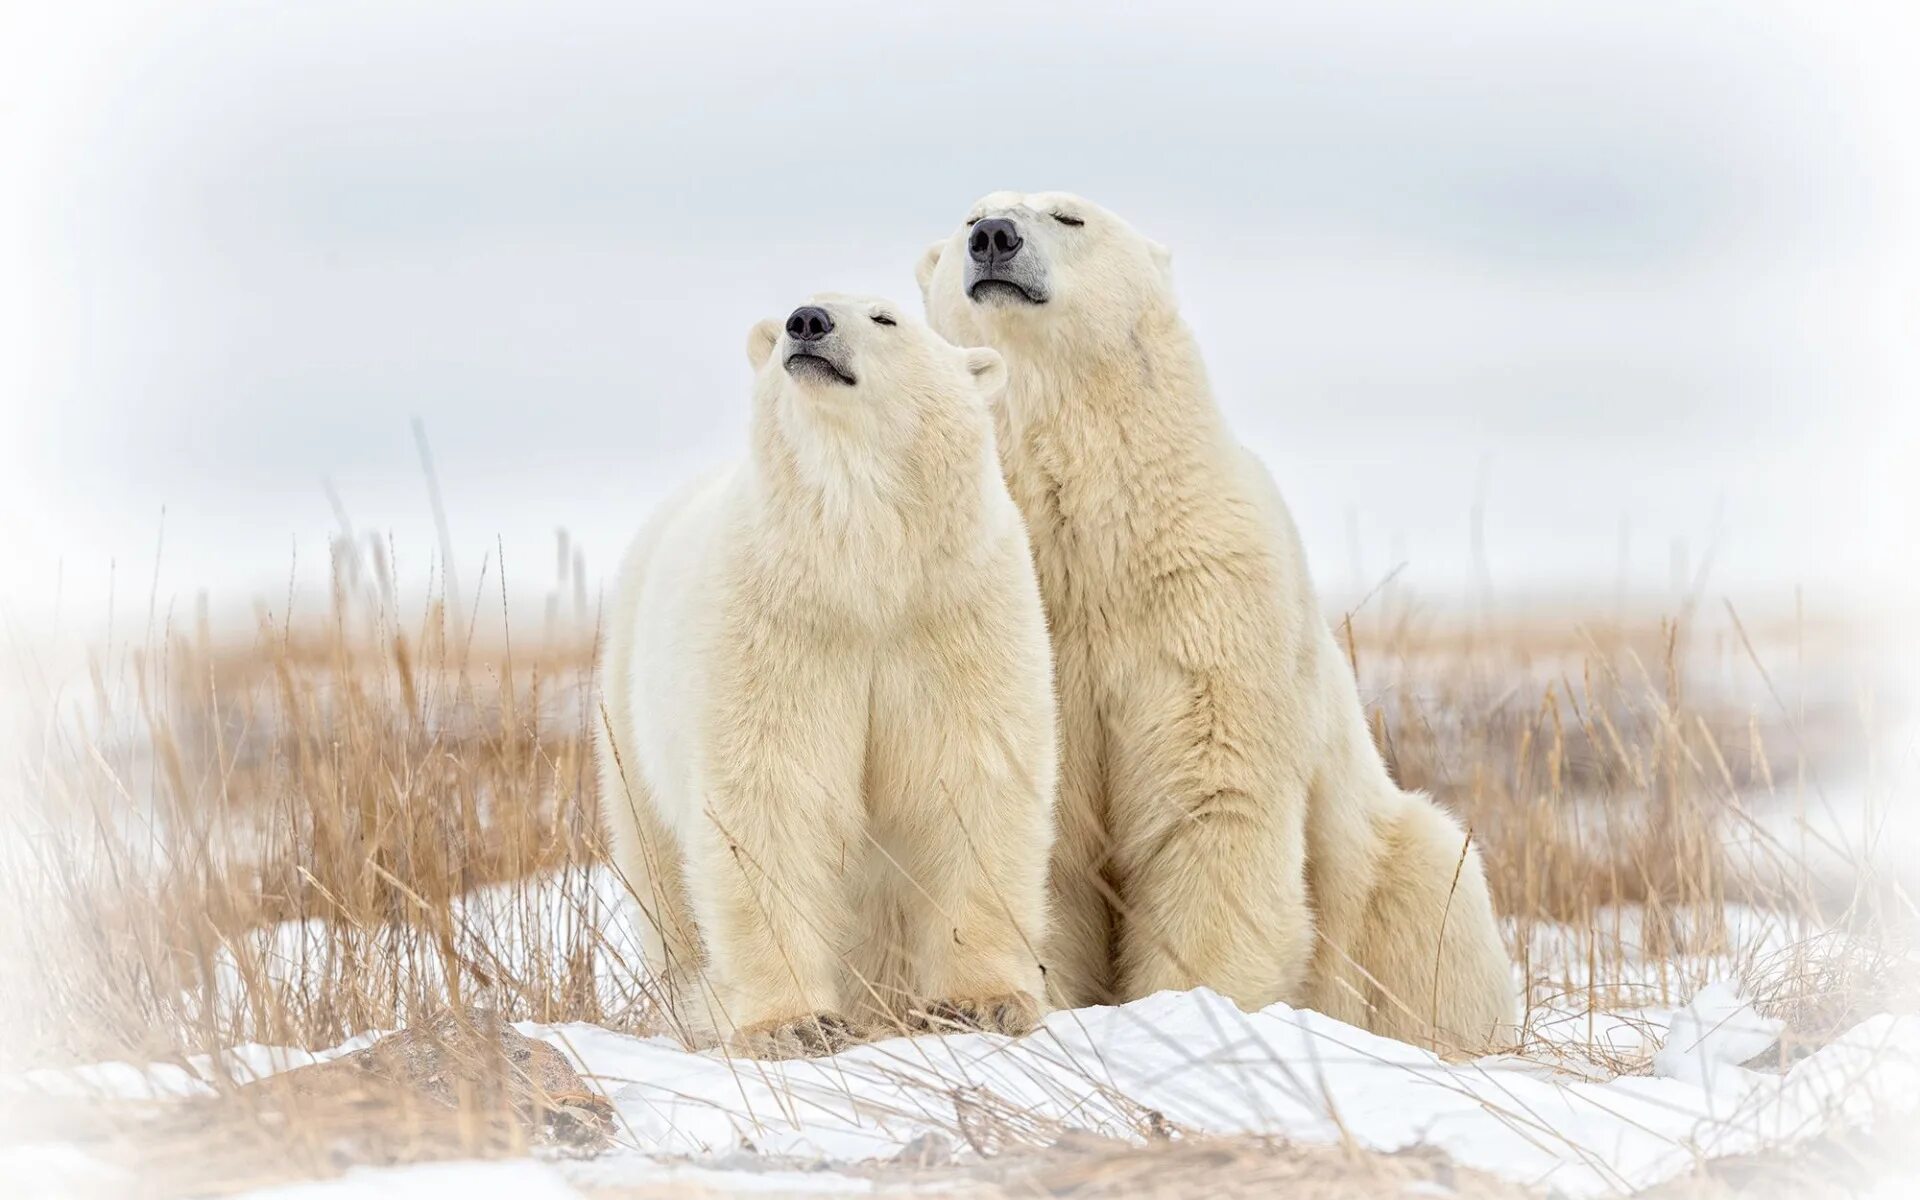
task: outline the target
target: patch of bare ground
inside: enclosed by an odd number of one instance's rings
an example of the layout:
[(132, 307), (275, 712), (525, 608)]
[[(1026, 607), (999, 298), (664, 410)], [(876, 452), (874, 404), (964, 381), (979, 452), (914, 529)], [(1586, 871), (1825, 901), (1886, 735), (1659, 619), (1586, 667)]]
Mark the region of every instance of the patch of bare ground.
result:
[(1457, 1165), (1436, 1149), (1420, 1147), (1385, 1155), (1349, 1146), (1321, 1146), (1252, 1138), (1180, 1139), (1135, 1146), (1070, 1136), (1047, 1150), (940, 1173), (927, 1172), (903, 1180), (896, 1171), (874, 1174), (883, 1191), (990, 1197), (1072, 1196), (1097, 1200), (1125, 1197), (1163, 1198), (1207, 1196), (1224, 1200), (1276, 1196), (1321, 1200), (1389, 1196), (1444, 1195), (1469, 1200), (1506, 1200), (1543, 1194)]
[[(354, 1053), (244, 1083), (215, 1072), (213, 1095), (157, 1102), (109, 1101), (15, 1094), (0, 1109), (9, 1140), (57, 1139), (84, 1152), (100, 1165), (94, 1193), (119, 1196), (137, 1178), (141, 1195), (162, 1198), (231, 1194), (272, 1184), (332, 1177), (350, 1168), (521, 1156), (537, 1151), (587, 1155), (609, 1146), (614, 1125), (613, 1108), (552, 1045), (522, 1036), (489, 1012), (444, 1015), (417, 1028), (400, 1031)], [(81, 1171), (65, 1187), (86, 1194), (89, 1178)]]

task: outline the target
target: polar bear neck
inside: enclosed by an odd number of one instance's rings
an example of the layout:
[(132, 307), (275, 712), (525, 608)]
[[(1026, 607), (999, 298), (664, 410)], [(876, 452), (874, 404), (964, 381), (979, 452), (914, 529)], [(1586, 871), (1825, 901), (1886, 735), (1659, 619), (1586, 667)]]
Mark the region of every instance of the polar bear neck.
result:
[(1041, 584), (1050, 606), (1082, 606), (1097, 610), (1125, 595), (1156, 568), (1155, 545), (1185, 543), (1197, 513), (1213, 511), (1217, 503), (1215, 480), (1237, 473), (1240, 454), (1218, 413), (1196, 345), (1177, 313), (1161, 312), (1094, 347), (1004, 347), (1009, 371), (1008, 395), (1000, 409), (998, 449), (1009, 491), (1025, 519)]
[(832, 563), (872, 562), (876, 571), (896, 569), (973, 545), (983, 522), (992, 520), (990, 495), (1001, 487), (986, 413), (948, 397), (900, 397), (896, 404), (867, 404), (823, 411), (816, 403), (783, 391), (758, 405), (751, 459), (756, 499), (754, 519), (765, 535), (783, 543), (804, 544)]
[[(1009, 378), (999, 424), (1002, 454), (1010, 472), (1017, 467), (1023, 451), (1035, 438), (1072, 444), (1085, 435), (1105, 453), (1117, 450), (1124, 456), (1129, 446), (1150, 447), (1156, 458), (1185, 449), (1202, 450), (1222, 444), (1226, 436), (1196, 342), (1171, 304), (1148, 310), (1120, 336), (1090, 341), (1055, 332), (1042, 338), (1008, 338), (994, 344), (1007, 359)], [(1122, 461), (1108, 466), (1122, 468), (1151, 465)]]

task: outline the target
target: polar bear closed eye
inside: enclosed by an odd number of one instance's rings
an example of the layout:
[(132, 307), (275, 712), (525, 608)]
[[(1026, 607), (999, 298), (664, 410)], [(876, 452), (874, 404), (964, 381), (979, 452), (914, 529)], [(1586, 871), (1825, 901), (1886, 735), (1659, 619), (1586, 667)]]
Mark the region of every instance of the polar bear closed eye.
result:
[(748, 455), (736, 466), (667, 503), (642, 532), (624, 563), (601, 664), (604, 707), (597, 740), (602, 796), (620, 872), (633, 894), (651, 968), (666, 985), (683, 1033), (765, 1056), (831, 1051), (871, 1023), (953, 1025), (1023, 1033), (1041, 1011), (1039, 959), (1056, 768), (1049, 649), (1024, 526), (999, 474), (988, 409), (1005, 378), (997, 351), (955, 348), (884, 300), (824, 294), (750, 331), (746, 351), (755, 373)]
[(932, 327), (957, 342), (999, 349), (1010, 373), (999, 417), (999, 446), (1009, 487), (1026, 517), (1054, 641), (1063, 744), (1048, 975), (1070, 1004), (1129, 999), (1168, 987), (1212, 986), (1249, 1008), (1285, 999), (1403, 1038), (1474, 1051), (1510, 1037), (1515, 992), (1479, 861), (1459, 826), (1424, 796), (1396, 788), (1371, 741), (1349, 668), (1319, 612), (1296, 530), (1268, 474), (1226, 430), (1173, 292), (1167, 251), (1103, 208), (1071, 194), (996, 192), (975, 203), (959, 227), (926, 250), (916, 269)]

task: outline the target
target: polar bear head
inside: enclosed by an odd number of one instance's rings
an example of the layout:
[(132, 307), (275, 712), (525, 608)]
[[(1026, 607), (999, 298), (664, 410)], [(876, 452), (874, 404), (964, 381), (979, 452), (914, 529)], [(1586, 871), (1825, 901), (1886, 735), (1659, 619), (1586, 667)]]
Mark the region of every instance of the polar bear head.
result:
[(1098, 354), (1130, 337), (1144, 314), (1173, 308), (1169, 253), (1164, 247), (1140, 234), (1119, 217), (1082, 198), (1063, 192), (1024, 193), (1001, 191), (976, 201), (961, 227), (925, 251), (916, 269), (930, 323), (941, 333), (961, 343), (1004, 346), (1041, 344), (1057, 350), (1078, 347)]
[(978, 406), (991, 399), (1006, 380), (1001, 355), (988, 348), (961, 349), (943, 339), (924, 324), (904, 314), (901, 306), (880, 298), (825, 293), (814, 296), (782, 320), (762, 320), (750, 331), (747, 349), (763, 395), (800, 402), (807, 410), (867, 415), (877, 419), (907, 415), (925, 405), (962, 398)]

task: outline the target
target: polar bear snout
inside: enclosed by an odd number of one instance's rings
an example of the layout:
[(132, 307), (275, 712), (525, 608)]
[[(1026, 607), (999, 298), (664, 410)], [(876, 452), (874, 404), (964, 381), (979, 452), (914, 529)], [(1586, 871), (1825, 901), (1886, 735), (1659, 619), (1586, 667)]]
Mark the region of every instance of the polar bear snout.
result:
[(826, 309), (816, 305), (806, 305), (794, 310), (786, 322), (785, 329), (789, 347), (783, 362), (787, 374), (798, 382), (835, 386), (852, 386), (858, 382), (851, 368), (851, 354), (843, 336), (836, 334), (834, 321)]
[(1037, 250), (1027, 249), (1027, 241), (1015, 220), (1003, 216), (977, 220), (967, 232), (966, 295), (977, 304), (1043, 304), (1050, 298), (1044, 260)]
[(818, 342), (833, 331), (834, 325), (830, 315), (824, 308), (809, 305), (798, 308), (790, 315), (785, 326), (787, 334), (797, 342)]
[(1018, 254), (1024, 243), (1017, 226), (1012, 220), (1004, 218), (981, 219), (974, 225), (968, 240), (969, 255), (975, 262), (992, 263), (1010, 260)]

